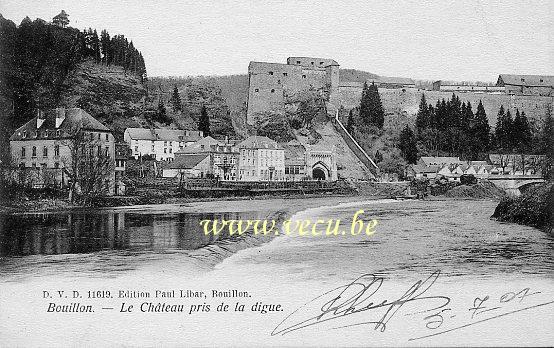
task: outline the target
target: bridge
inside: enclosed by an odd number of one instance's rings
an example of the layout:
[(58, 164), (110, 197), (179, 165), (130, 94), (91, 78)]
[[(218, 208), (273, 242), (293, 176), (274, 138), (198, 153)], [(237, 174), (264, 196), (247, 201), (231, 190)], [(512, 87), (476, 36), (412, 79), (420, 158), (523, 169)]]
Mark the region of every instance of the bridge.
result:
[(505, 190), (508, 194), (516, 196), (520, 195), (525, 189), (533, 185), (545, 182), (544, 178), (539, 175), (490, 175), (487, 179), (493, 183), (499, 188)]

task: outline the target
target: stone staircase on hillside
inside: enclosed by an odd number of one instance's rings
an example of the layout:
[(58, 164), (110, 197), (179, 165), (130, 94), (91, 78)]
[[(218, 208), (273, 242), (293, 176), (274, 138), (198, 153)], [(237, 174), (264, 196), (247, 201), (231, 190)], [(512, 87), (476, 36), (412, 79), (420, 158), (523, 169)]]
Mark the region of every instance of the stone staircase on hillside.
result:
[[(331, 122), (327, 121), (328, 122), (317, 124), (314, 129), (322, 137), (318, 142), (318, 144), (323, 144), (327, 147), (334, 148), (337, 154), (337, 169), (339, 177), (344, 178), (348, 178), (356, 180), (366, 180), (375, 179), (375, 176), (359, 159), (350, 148), (343, 138), (337, 131)], [(310, 138), (297, 134), (297, 138), (302, 144), (307, 145)]]

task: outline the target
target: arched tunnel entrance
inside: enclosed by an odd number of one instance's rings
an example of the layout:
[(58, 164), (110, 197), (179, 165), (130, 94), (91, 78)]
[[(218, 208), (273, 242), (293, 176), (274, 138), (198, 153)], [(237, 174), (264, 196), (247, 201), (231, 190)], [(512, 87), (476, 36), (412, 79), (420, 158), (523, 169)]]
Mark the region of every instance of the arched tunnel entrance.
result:
[(312, 172), (312, 176), (314, 180), (327, 180), (325, 171), (321, 168), (314, 168)]

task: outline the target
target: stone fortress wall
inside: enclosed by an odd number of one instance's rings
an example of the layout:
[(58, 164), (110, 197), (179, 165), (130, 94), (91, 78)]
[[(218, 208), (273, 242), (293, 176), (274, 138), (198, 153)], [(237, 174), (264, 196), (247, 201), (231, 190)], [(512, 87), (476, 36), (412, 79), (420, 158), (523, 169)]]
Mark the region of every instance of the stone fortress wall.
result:
[(300, 92), (311, 88), (328, 93), (330, 102), (338, 102), (340, 99), (338, 95), (339, 73), (339, 64), (331, 59), (304, 57), (289, 57), (286, 64), (262, 62), (250, 62), (248, 70), (249, 84), (247, 107), (247, 123), (253, 124), (257, 114), (268, 112), (284, 114), (286, 98)]

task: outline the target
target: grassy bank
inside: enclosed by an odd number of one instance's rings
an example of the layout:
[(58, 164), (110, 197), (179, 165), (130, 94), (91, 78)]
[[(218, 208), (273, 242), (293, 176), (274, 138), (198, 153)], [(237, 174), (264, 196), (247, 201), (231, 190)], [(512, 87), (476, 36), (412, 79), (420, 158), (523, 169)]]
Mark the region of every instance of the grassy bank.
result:
[(553, 227), (554, 223), (553, 219), (554, 201), (554, 182), (549, 182), (530, 189), (519, 197), (504, 197), (497, 206), (492, 217), (500, 221), (513, 222), (530, 226), (542, 229), (553, 235)]

